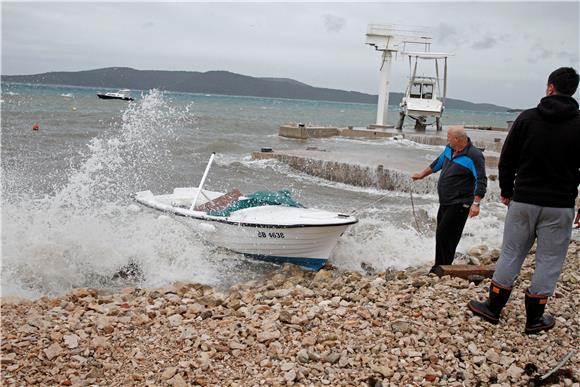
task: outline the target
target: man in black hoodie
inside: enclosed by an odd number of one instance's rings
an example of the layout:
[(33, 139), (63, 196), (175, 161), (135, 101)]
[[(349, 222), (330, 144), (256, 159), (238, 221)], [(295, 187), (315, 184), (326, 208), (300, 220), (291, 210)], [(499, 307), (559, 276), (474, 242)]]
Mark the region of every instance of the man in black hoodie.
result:
[(514, 282), (533, 243), (537, 241), (535, 268), (530, 287), (525, 292), (526, 319), (525, 334), (532, 334), (551, 329), (555, 324), (554, 318), (544, 313), (548, 297), (552, 295), (563, 266), (571, 235), (575, 201), (580, 181), (580, 118), (578, 102), (572, 97), (578, 87), (579, 77), (574, 68), (559, 68), (549, 75), (546, 94), (536, 108), (522, 112), (514, 123), (504, 143), (499, 164), (499, 179), (502, 203), (509, 206), (505, 224), (502, 249), (490, 287), (489, 298), (484, 302), (470, 301), (467, 306), (473, 313), (494, 324), (498, 323), (501, 311), (507, 302)]

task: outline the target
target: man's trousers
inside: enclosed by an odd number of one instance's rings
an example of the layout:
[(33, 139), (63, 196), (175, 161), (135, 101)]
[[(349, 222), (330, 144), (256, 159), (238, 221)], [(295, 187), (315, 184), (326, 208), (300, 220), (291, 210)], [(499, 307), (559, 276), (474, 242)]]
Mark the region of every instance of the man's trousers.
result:
[(436, 243), (435, 266), (442, 265), (451, 265), (454, 259), (457, 246), (461, 238), (464, 227), (469, 213), (470, 204), (453, 204), (451, 205), (440, 205), (437, 216)]
[(571, 236), (572, 223), (574, 216), (574, 208), (562, 208), (546, 207), (511, 201), (505, 221), (502, 249), (493, 278), (496, 283), (505, 287), (511, 287), (520, 271), (525, 258), (536, 239), (537, 241), (535, 264), (535, 269), (529, 290), (530, 294), (551, 296), (555, 289), (557, 281), (562, 270)]

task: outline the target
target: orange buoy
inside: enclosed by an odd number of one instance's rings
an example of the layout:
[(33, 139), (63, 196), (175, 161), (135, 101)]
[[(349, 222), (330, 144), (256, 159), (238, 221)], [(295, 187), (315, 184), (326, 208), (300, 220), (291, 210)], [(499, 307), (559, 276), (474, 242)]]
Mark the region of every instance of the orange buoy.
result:
[(34, 131), (38, 131), (39, 129), (39, 124), (36, 122), (35, 122), (32, 127), (33, 132)]

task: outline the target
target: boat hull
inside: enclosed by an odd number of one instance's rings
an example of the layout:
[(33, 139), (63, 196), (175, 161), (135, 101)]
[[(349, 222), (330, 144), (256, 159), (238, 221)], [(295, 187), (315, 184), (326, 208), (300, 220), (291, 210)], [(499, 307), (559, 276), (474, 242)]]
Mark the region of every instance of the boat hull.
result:
[(274, 263), (292, 263), (313, 270), (318, 270), (325, 265), (338, 239), (344, 232), (349, 224), (337, 225), (286, 227), (270, 227), (262, 225), (239, 225), (224, 223), (202, 221), (191, 219), (190, 223), (194, 230), (202, 234), (204, 238), (210, 243), (253, 258)]
[(112, 96), (104, 94), (97, 93), (97, 97), (101, 99), (110, 100), (119, 100), (130, 101), (134, 101), (134, 98), (130, 97), (126, 97)]

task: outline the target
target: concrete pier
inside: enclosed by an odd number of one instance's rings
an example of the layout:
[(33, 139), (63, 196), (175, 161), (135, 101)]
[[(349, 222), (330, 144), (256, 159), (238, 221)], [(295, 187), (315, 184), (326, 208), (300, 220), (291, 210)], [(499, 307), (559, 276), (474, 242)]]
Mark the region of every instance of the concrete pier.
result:
[(331, 137), (339, 135), (338, 128), (334, 127), (314, 126), (307, 126), (303, 124), (288, 124), (280, 126), (279, 131), (279, 136), (298, 139), (319, 138)]
[[(411, 191), (419, 193), (435, 193), (437, 176), (414, 182), (410, 178), (411, 174), (422, 170), (438, 157), (442, 150), (440, 146), (447, 145), (447, 131), (437, 132), (433, 131), (417, 132), (412, 129), (397, 130), (393, 129), (342, 128), (324, 127), (310, 127), (295, 125), (283, 125), (279, 132), (281, 136), (308, 141), (315, 144), (299, 149), (252, 152), (252, 159), (275, 159), (301, 172), (327, 180), (351, 185), (407, 192)], [(499, 155), (506, 133), (494, 131), (466, 129), (473, 143), (484, 150), (487, 172), (491, 185), (496, 180)], [(434, 146), (430, 147), (413, 146), (408, 143), (398, 144), (397, 140), (403, 139)], [(363, 140), (351, 142), (324, 140), (335, 136)]]
[[(447, 130), (439, 131), (417, 131), (411, 128), (405, 128), (402, 130), (398, 130), (391, 128), (370, 128), (352, 127), (344, 128), (317, 126), (307, 126), (300, 124), (286, 124), (279, 127), (279, 136), (289, 138), (299, 139), (320, 138), (325, 138), (337, 136), (351, 138), (383, 139), (395, 136), (413, 141), (419, 143), (429, 145), (447, 145)], [(465, 126), (466, 131), (476, 146), (487, 151), (500, 152), (508, 130), (495, 130), (495, 128), (469, 126)]]

